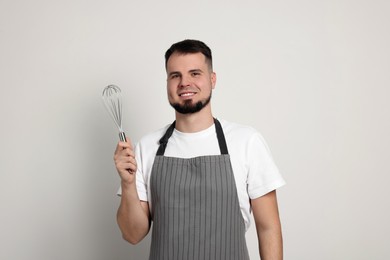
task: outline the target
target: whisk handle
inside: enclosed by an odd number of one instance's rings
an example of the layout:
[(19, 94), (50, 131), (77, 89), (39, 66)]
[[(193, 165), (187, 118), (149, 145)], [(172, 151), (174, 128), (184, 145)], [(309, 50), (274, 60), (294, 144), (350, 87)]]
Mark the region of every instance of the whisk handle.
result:
[(120, 132), (119, 135), (119, 137), (120, 141), (125, 142), (126, 142), (126, 136), (124, 132)]

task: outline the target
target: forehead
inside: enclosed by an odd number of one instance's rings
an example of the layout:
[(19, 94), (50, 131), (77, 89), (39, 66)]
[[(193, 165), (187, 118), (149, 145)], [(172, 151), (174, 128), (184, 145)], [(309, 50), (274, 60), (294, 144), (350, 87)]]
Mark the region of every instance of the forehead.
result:
[(206, 57), (201, 53), (188, 53), (184, 54), (180, 53), (173, 53), (169, 58), (167, 64), (167, 72), (178, 71), (186, 71), (196, 69), (203, 69), (207, 68)]

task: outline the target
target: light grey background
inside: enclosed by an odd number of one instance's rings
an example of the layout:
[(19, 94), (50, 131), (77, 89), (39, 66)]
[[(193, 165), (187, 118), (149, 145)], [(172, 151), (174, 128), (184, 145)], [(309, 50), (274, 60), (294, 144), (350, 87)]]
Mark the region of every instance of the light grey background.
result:
[[(172, 43), (187, 38), (202, 39), (213, 49), (215, 69), (218, 79), (213, 101), (214, 114), (218, 117), (254, 126), (264, 135), (276, 161), (288, 184), (278, 192), (285, 244), (285, 259), (300, 260), (390, 259), (388, 241), (390, 212), (389, 187), (390, 106), (388, 102), (390, 70), (389, 1), (306, 0), (244, 1), (99, 1), (0, 0), (0, 79), (1, 143), (0, 159), (0, 259), (75, 259), (80, 260), (147, 259), (149, 239), (134, 247), (122, 241), (115, 217), (119, 200), (115, 195), (119, 182), (112, 160), (118, 133), (101, 103), (100, 93), (107, 84), (117, 84), (124, 90), (124, 128), (135, 142), (143, 135), (173, 121), (173, 113), (166, 100), (165, 77), (163, 54)], [(253, 259), (258, 259), (255, 229), (253, 225), (248, 234), (248, 244)]]

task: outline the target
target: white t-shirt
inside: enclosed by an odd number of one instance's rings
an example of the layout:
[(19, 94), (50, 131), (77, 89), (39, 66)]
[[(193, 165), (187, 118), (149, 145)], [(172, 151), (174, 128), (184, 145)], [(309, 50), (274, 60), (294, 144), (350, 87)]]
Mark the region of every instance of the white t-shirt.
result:
[[(254, 199), (266, 194), (284, 185), (285, 182), (274, 162), (268, 147), (260, 133), (250, 127), (228, 122), (224, 120), (219, 120), (222, 126), (226, 141), (232, 165), (241, 210), (247, 230), (250, 224), (250, 199)], [(214, 124), (207, 129), (196, 133), (184, 133), (180, 132), (175, 129), (172, 135), (169, 139), (164, 155), (169, 157), (190, 158), (208, 155), (221, 155)], [(150, 177), (153, 164), (159, 144), (159, 140), (164, 134), (169, 126), (169, 125), (142, 138), (136, 146), (135, 151), (138, 168), (136, 175), (136, 184), (139, 197), (141, 201), (149, 201), (149, 206), (151, 207)], [(119, 190), (117, 195), (121, 195), (121, 190)]]

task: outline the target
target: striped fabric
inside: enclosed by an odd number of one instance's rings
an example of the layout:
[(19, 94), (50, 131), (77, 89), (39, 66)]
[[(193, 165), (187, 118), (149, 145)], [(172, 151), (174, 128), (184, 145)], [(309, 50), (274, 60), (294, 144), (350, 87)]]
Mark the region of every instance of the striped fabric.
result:
[(156, 156), (151, 176), (152, 216), (153, 223), (152, 240), (149, 260), (248, 260), (249, 257), (245, 239), (245, 226), (240, 210), (235, 182), (229, 155), (205, 156), (188, 159)]

